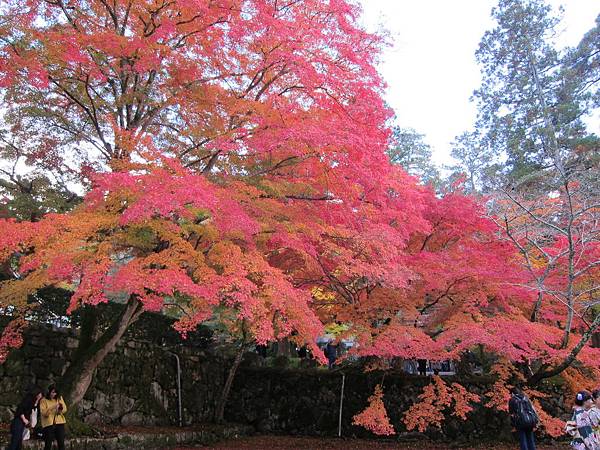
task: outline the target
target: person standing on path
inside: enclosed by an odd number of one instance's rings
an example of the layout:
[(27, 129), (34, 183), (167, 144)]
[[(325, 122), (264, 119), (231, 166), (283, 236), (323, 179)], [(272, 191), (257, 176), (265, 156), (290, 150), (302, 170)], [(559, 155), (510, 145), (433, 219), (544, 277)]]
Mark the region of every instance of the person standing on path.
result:
[(534, 430), (539, 422), (539, 418), (529, 398), (518, 388), (514, 387), (511, 392), (511, 397), (508, 406), (512, 425), (516, 431), (521, 450), (536, 450), (534, 434)]
[(594, 403), (589, 412), (589, 416), (591, 421), (596, 440), (600, 442), (600, 389), (595, 389), (591, 394)]
[(33, 388), (30, 392), (27, 393), (17, 408), (14, 415), (10, 428), (11, 439), (7, 450), (20, 450), (22, 446), (23, 437), (25, 429), (30, 426), (30, 422), (33, 409), (36, 408), (38, 403), (42, 397), (41, 389), (37, 388)]
[(427, 374), (427, 360), (425, 359), (418, 359), (417, 362), (418, 371), (419, 375), (424, 376), (428, 375)]
[(40, 401), (40, 409), (44, 440), (44, 450), (52, 450), (53, 441), (57, 441), (58, 450), (64, 450), (65, 446), (64, 442), (65, 438), (65, 426), (66, 420), (64, 415), (67, 411), (67, 406), (54, 385), (51, 385), (48, 389), (47, 396)]
[(334, 368), (337, 357), (337, 345), (334, 341), (333, 339), (330, 339), (327, 344), (324, 350), (325, 355), (328, 360), (328, 367), (331, 371)]
[(581, 391), (576, 394), (575, 402), (575, 406), (572, 419), (577, 429), (577, 436), (571, 441), (571, 445), (574, 450), (600, 450), (600, 443), (597, 439), (593, 429), (594, 425), (593, 417), (591, 415), (594, 404), (591, 394), (587, 391)]
[(37, 389), (36, 400), (30, 416), (29, 425), (24, 429), (23, 434), (23, 442), (30, 439), (37, 424), (38, 420), (38, 410), (39, 402), (43, 396), (41, 390), (42, 389)]

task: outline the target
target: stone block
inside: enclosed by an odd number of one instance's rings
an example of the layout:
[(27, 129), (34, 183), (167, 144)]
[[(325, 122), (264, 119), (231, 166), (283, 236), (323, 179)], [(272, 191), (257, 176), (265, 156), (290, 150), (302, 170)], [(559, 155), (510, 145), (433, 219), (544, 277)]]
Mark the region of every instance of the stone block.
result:
[(57, 375), (57, 377), (59, 377), (63, 374), (66, 369), (67, 365), (66, 365), (64, 360), (62, 359), (57, 358), (53, 358), (50, 363), (50, 372), (53, 374)]
[(93, 406), (93, 402), (88, 399), (89, 398), (84, 398), (78, 403), (78, 407), (79, 411), (83, 413), (84, 415), (91, 410)]
[(24, 375), (24, 368), (25, 366), (24, 361), (18, 353), (19, 352), (14, 352), (7, 360), (4, 364), (4, 369), (6, 376), (12, 376), (16, 375), (19, 376)]
[(10, 423), (13, 418), (14, 414), (12, 408), (5, 406), (0, 406), (0, 422), (5, 423)]
[(8, 407), (12, 409), (16, 409), (16, 407), (21, 400), (22, 396), (17, 388), (12, 390), (4, 393), (0, 402), (1, 405)]
[(127, 347), (134, 349), (139, 349), (143, 347), (143, 344), (137, 341), (128, 341), (126, 344)]
[(31, 336), (30, 338), (25, 341), (29, 345), (27, 346), (38, 347), (45, 347), (49, 344), (47, 339), (43, 336)]
[(79, 344), (79, 340), (73, 337), (67, 337), (64, 342), (64, 346), (69, 349), (73, 349), (77, 348)]
[(121, 425), (126, 426), (144, 425), (147, 418), (143, 413), (136, 411), (125, 414), (121, 419), (120, 422)]
[(124, 395), (114, 394), (116, 395), (106, 395), (102, 392), (98, 391), (93, 403), (93, 408), (100, 414), (110, 419), (115, 420), (123, 416), (132, 410), (135, 403), (135, 400)]
[(44, 377), (47, 378), (50, 373), (52, 373), (51, 367), (52, 361), (45, 360), (37, 358), (31, 361), (31, 371), (35, 376), (40, 378)]
[(83, 418), (84, 422), (91, 425), (101, 424), (106, 422), (106, 418), (96, 411), (94, 411)]

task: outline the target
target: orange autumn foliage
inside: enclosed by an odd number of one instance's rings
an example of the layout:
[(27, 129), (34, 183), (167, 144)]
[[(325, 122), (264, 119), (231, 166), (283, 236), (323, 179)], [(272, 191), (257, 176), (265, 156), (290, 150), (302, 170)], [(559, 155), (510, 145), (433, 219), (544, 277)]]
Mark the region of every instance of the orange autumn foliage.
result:
[(473, 410), (471, 403), (479, 401), (480, 397), (476, 394), (469, 392), (462, 386), (456, 383), (449, 385), (439, 376), (433, 376), (433, 382), (425, 387), (422, 394), (418, 396), (419, 401), (409, 408), (404, 414), (403, 421), (409, 431), (415, 429), (423, 433), (429, 426), (441, 427), (447, 412), (464, 420), (469, 412)]
[(369, 430), (378, 435), (392, 435), (396, 433), (393, 426), (390, 422), (383, 401), (383, 391), (380, 383), (375, 388), (373, 395), (368, 398), (369, 404), (366, 409), (353, 417), (353, 425), (361, 426)]
[(2, 331), (0, 338), (0, 362), (3, 362), (7, 357), (11, 350), (21, 347), (24, 343), (22, 333), (26, 325), (25, 320), (21, 318), (11, 321)]

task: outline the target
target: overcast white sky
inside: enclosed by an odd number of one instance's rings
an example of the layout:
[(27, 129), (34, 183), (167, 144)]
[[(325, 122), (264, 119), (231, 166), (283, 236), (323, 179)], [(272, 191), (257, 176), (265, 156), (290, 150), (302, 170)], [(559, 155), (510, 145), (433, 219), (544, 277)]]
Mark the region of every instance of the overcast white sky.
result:
[[(396, 113), (399, 126), (411, 127), (426, 135), (426, 140), (433, 148), (435, 162), (439, 164), (450, 163), (450, 144), (456, 136), (472, 127), (476, 112), (475, 105), (468, 100), (473, 91), (479, 84), (479, 68), (476, 64), (474, 54), (483, 33), (494, 25), (490, 17), (491, 8), (498, 2), (491, 0), (360, 0), (364, 9), (363, 20), (369, 30), (374, 30), (381, 26), (389, 31), (394, 44), (384, 53), (380, 71), (388, 84), (386, 100)], [(559, 46), (576, 45), (585, 32), (592, 28), (596, 17), (600, 12), (600, 0), (549, 0), (556, 7), (562, 4), (565, 10), (562, 26), (563, 32), (558, 41)], [(597, 123), (594, 130), (597, 134), (600, 130)]]

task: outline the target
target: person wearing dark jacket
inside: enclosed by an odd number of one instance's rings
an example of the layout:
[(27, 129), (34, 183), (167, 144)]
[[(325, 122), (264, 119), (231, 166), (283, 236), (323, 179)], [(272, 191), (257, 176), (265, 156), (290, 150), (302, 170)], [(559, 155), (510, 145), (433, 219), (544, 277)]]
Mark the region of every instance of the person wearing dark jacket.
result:
[(511, 392), (511, 397), (508, 406), (512, 426), (515, 428), (519, 442), (521, 450), (536, 450), (534, 434), (534, 430), (539, 420), (534, 408), (530, 400), (520, 389), (515, 387)]
[(336, 359), (337, 359), (337, 346), (332, 339), (330, 339), (327, 344), (324, 350), (325, 355), (328, 360), (328, 367), (330, 370), (334, 368)]
[(42, 396), (42, 391), (38, 388), (34, 388), (25, 395), (15, 412), (14, 417), (11, 423), (10, 430), (11, 439), (7, 450), (19, 450), (22, 448), (23, 434), (25, 428), (29, 426), (33, 409), (36, 408)]
[(425, 359), (418, 359), (417, 361), (418, 371), (419, 375), (424, 376), (428, 375), (427, 374), (427, 360)]

